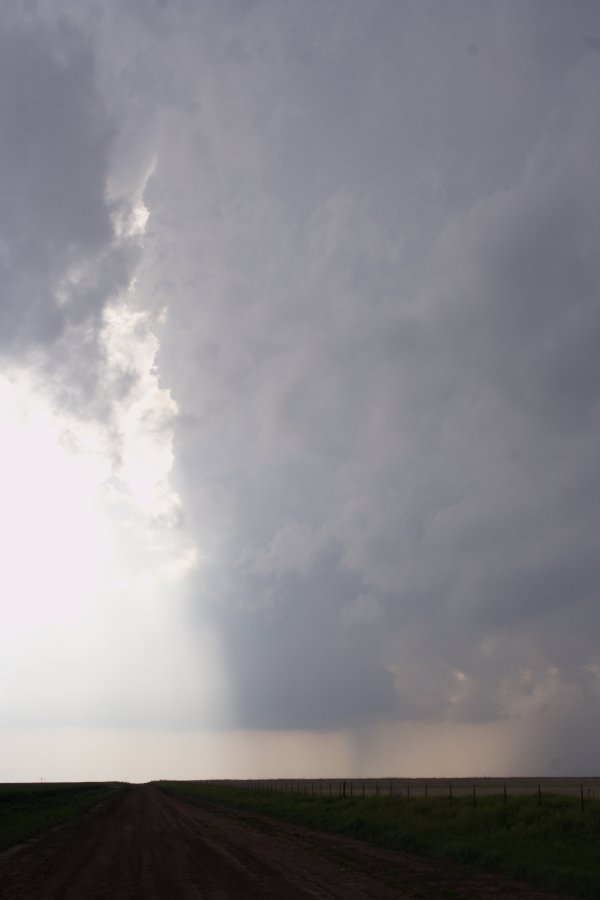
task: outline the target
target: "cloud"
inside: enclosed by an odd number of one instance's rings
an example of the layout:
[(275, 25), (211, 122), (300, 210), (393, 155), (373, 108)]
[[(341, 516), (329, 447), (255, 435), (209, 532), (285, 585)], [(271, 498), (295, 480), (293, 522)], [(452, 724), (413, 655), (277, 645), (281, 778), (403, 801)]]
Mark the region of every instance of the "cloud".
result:
[[(170, 513), (189, 528), (201, 563), (190, 577), (187, 627), (200, 657), (207, 627), (217, 640), (231, 702), (221, 720), (250, 729), (376, 729), (381, 722), (413, 723), (405, 728), (504, 730), (507, 746), (524, 722), (531, 723), (538, 761), (542, 734), (563, 745), (569, 704), (596, 714), (597, 592), (598, 298), (598, 88), (597, 11), (589, 4), (510, 3), (491, 11), (470, 0), (453, 4), (279, 4), (190, 4), (175, 1), (158, 7), (106, 4), (95, 19), (65, 3), (62, 26), (48, 4), (37, 4), (41, 26), (20, 34), (2, 64), (12, 79), (22, 76), (16, 99), (35, 96), (37, 104), (6, 109), (16, 137), (1, 150), (26, 198), (2, 233), (9, 281), (4, 347), (14, 358), (44, 348), (68, 406), (97, 391), (93, 414), (141, 431), (148, 454), (176, 485), (182, 505)], [(112, 302), (131, 282), (129, 297), (132, 314), (107, 377), (98, 348)], [(150, 414), (141, 361), (127, 362), (129, 341), (156, 358)], [(133, 484), (140, 444), (121, 435), (114, 454)], [(179, 720), (198, 723), (186, 699)], [(40, 137), (28, 158), (29, 132)]]
[(114, 160), (116, 125), (99, 93), (97, 43), (67, 18), (21, 17), (12, 8), (0, 33), (1, 106), (0, 169), (5, 190), (0, 219), (2, 290), (0, 298), (0, 400), (3, 448), (0, 478), (3, 500), (0, 513), (4, 646), (0, 665), (3, 683), (12, 685), (0, 702), (1, 726), (178, 722), (216, 702), (220, 672), (217, 645), (207, 633), (203, 654), (213, 665), (209, 677), (186, 642), (182, 625), (183, 581), (197, 562), (197, 551), (184, 526), (179, 498), (170, 481), (173, 455), (172, 425), (178, 407), (167, 389), (158, 386), (157, 340), (152, 330), (156, 316), (141, 310), (134, 277), (142, 249), (147, 214), (142, 195), (153, 165), (150, 153), (134, 178)]
[(0, 217), (0, 245), (3, 287), (0, 308), (0, 349), (8, 361), (30, 356), (37, 366), (45, 366), (61, 403), (92, 404), (101, 350), (97, 344), (104, 308), (127, 288), (140, 252), (135, 237), (117, 236), (113, 225), (114, 208), (107, 196), (107, 179), (115, 127), (104, 108), (96, 86), (94, 55), (90, 41), (77, 29), (63, 21), (56, 25), (5, 24), (0, 33), (1, 81), (9, 87), (2, 95), (0, 114), (5, 125), (0, 142), (0, 169), (4, 174), (3, 202)]
[[(595, 495), (598, 271), (593, 249), (598, 225), (595, 211), (598, 60), (582, 38), (589, 13), (562, 37), (560, 10), (540, 35), (533, 19), (511, 7), (501, 32), (477, 14), (468, 26), (434, 8), (405, 16), (381, 3), (374, 16), (352, 9), (340, 28), (305, 15), (278, 20), (275, 33), (263, 29), (261, 10), (232, 25), (240, 52), (226, 55), (224, 34), (214, 22), (212, 60), (188, 69), (193, 84), (208, 84), (190, 131), (183, 120), (165, 139), (147, 198), (163, 260), (170, 259), (170, 322), (161, 338), (161, 363), (186, 416), (179, 429), (178, 471), (200, 544), (213, 549), (198, 595), (198, 617), (212, 609), (224, 636), (243, 722), (333, 726), (381, 716), (479, 721), (515, 716), (555, 683), (582, 685), (582, 665), (593, 656)], [(366, 596), (377, 614), (348, 631)], [(160, 269), (151, 248), (144, 274), (148, 284)], [(176, 241), (170, 228), (175, 196), (181, 227)], [(563, 637), (574, 616), (582, 623), (576, 640)], [(193, 168), (197, 146), (202, 146), (202, 168)], [(268, 84), (262, 57), (270, 59)]]

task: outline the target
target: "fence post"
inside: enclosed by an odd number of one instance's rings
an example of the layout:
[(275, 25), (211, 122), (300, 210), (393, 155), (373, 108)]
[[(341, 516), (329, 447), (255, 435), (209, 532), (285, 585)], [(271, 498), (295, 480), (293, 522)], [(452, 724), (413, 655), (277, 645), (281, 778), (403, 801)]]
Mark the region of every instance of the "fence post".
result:
[(427, 801), (428, 797), (428, 786), (426, 781), (425, 783), (425, 798)]
[(365, 795), (365, 782), (363, 779), (362, 786), (362, 798), (364, 801)]
[(407, 781), (407, 800), (410, 800), (410, 783), (411, 782)]
[(538, 782), (538, 806), (542, 807), (541, 806), (541, 786)]
[(503, 786), (504, 794), (504, 804), (506, 808), (507, 802), (507, 787), (505, 782)]
[(585, 811), (584, 810), (584, 800), (583, 783), (581, 783), (580, 786), (581, 809), (581, 812)]
[(473, 785), (473, 807), (476, 808), (476, 787), (474, 782)]
[(450, 783), (449, 790), (449, 798), (451, 805), (452, 803), (453, 798), (452, 791), (452, 786)]

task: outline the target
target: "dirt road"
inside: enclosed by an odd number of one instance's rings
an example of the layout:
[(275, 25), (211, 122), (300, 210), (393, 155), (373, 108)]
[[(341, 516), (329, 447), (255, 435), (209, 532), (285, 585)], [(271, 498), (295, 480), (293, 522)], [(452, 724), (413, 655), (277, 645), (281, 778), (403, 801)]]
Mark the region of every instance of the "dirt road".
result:
[(402, 898), (521, 898), (525, 900), (551, 900), (549, 895), (486, 875), (466, 875), (460, 869), (397, 853), (376, 849), (346, 838), (327, 835), (246, 813), (240, 813), (211, 805), (193, 806), (167, 795), (150, 785), (134, 786), (79, 819), (21, 847), (0, 854), (0, 900), (204, 900), (227, 900), (233, 898), (272, 900), (327, 900), (398, 900)]

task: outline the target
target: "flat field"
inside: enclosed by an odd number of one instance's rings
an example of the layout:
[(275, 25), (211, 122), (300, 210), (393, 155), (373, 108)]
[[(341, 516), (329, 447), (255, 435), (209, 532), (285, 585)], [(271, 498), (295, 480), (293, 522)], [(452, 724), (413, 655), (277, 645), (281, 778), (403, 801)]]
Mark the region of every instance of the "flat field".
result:
[(600, 898), (600, 779), (453, 779), (406, 780), (385, 778), (366, 781), (364, 799), (362, 779), (305, 780), (292, 779), (238, 782), (164, 782), (157, 785), (183, 799), (224, 804), (328, 832), (347, 835), (384, 847), (501, 873), (565, 895), (590, 898)]
[(3, 900), (105, 900), (109, 898), (145, 898), (155, 900), (222, 900), (229, 897), (250, 900), (310, 900), (320, 896), (335, 900), (441, 900), (560, 900), (556, 894), (538, 890), (525, 883), (396, 850), (387, 850), (345, 835), (335, 835), (204, 800), (184, 801), (152, 785), (133, 785), (83, 815), (20, 846), (0, 853), (0, 895)]
[(210, 783), (231, 786), (254, 787), (258, 790), (281, 793), (299, 793), (323, 796), (342, 796), (359, 797), (388, 796), (414, 798), (445, 798), (472, 797), (474, 790), (476, 798), (487, 796), (503, 796), (506, 788), (507, 797), (534, 795), (539, 799), (549, 795), (560, 795), (580, 799), (583, 792), (584, 801), (600, 798), (600, 777), (532, 777), (414, 778), (385, 777), (360, 779), (350, 778), (295, 779), (291, 778), (236, 781), (228, 780)]
[(61, 824), (85, 812), (93, 806), (114, 795), (123, 785), (116, 783), (32, 783), (28, 784), (0, 784), (0, 851), (6, 848), (22, 842), (48, 829)]

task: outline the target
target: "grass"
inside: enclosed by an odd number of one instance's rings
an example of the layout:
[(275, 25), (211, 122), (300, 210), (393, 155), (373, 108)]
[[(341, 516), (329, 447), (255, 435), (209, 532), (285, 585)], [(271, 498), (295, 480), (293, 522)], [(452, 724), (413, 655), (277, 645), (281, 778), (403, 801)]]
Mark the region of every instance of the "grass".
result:
[(505, 804), (503, 796), (480, 797), (474, 808), (472, 798), (466, 797), (417, 799), (378, 797), (325, 797), (308, 794), (269, 793), (239, 786), (206, 782), (159, 782), (158, 786), (186, 800), (206, 800), (256, 812), (324, 831), (345, 834), (381, 846), (485, 869), (530, 882), (546, 889), (586, 898), (600, 898), (600, 800), (588, 800), (582, 813), (579, 798), (546, 794), (540, 807), (537, 796), (513, 796)]
[(117, 783), (93, 783), (47, 784), (38, 784), (0, 785), (0, 851), (26, 840), (50, 828), (63, 823), (82, 814), (98, 803), (114, 795), (125, 786)]

